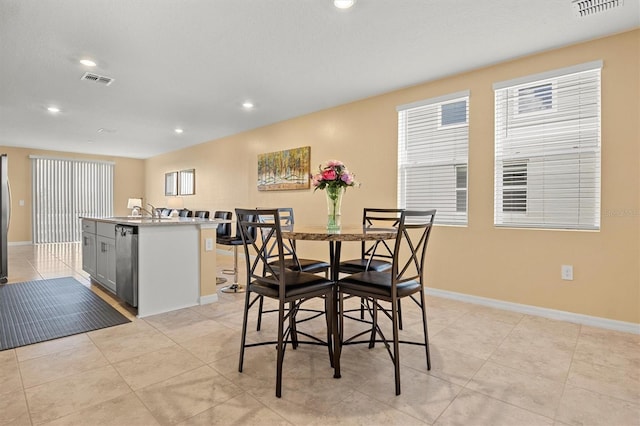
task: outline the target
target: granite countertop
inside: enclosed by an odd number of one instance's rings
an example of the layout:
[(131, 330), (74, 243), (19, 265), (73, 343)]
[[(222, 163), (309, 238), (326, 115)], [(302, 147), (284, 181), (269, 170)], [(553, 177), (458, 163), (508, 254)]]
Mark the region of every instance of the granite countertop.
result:
[(182, 217), (168, 218), (170, 217), (154, 218), (146, 216), (123, 216), (121, 217), (80, 217), (83, 219), (93, 220), (98, 222), (102, 222), (138, 226), (166, 226), (189, 225), (202, 225), (223, 223), (227, 223), (231, 222), (227, 220), (215, 219), (189, 218)]
[(335, 230), (327, 230), (326, 226), (296, 225), (293, 227), (288, 226), (282, 227), (282, 233), (283, 237), (289, 239), (319, 241), (353, 241), (394, 239), (397, 237), (397, 228), (365, 227), (361, 225), (347, 226), (343, 226)]

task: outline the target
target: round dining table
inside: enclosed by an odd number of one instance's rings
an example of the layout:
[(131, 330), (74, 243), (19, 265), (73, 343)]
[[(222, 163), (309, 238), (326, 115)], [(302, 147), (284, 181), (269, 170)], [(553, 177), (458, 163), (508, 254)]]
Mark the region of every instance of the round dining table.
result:
[[(350, 226), (343, 226), (338, 229), (328, 229), (324, 226), (300, 225), (296, 224), (281, 227), (282, 239), (313, 241), (329, 241), (331, 278), (333, 282), (337, 284), (339, 277), (339, 271), (341, 244), (344, 241), (352, 241), (357, 242), (366, 241), (395, 239), (397, 235), (397, 228), (368, 227), (360, 225)], [(340, 378), (340, 369), (341, 337), (336, 333), (332, 333), (334, 346), (334, 378)], [(332, 309), (336, 317), (332, 319), (337, 325), (338, 317), (338, 298), (337, 285), (334, 285), (333, 296), (336, 303), (335, 309)]]
[(341, 243), (344, 241), (354, 241), (358, 242), (372, 240), (384, 240), (395, 239), (397, 234), (397, 228), (368, 227), (360, 225), (350, 226), (343, 226), (336, 230), (326, 228), (326, 226), (296, 225), (290, 226), (282, 226), (281, 230), (283, 239), (313, 241), (329, 241), (330, 255), (331, 275), (334, 282), (337, 282), (339, 277), (339, 270)]

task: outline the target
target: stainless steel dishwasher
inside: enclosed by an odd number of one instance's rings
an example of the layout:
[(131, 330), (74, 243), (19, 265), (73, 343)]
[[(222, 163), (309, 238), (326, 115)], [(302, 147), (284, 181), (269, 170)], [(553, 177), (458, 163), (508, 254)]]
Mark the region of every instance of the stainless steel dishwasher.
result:
[(116, 242), (116, 294), (123, 300), (132, 306), (137, 308), (138, 300), (138, 227), (134, 226), (119, 225), (115, 226)]

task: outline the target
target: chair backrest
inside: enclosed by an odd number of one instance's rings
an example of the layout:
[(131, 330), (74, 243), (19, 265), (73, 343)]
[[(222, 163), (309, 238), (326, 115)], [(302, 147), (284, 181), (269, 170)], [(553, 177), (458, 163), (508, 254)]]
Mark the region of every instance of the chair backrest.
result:
[[(280, 228), (285, 229), (293, 227), (294, 223), (294, 219), (293, 208), (285, 207), (287, 208), (277, 208), (278, 214), (278, 219), (280, 223)], [(301, 267), (296, 252), (295, 240), (286, 240), (282, 242), (283, 257), (288, 258), (292, 258), (297, 264), (299, 269)], [(277, 246), (273, 240), (270, 245), (264, 247), (266, 251), (265, 254), (266, 259), (270, 261), (279, 257), (280, 253)], [(273, 215), (260, 216), (259, 214), (258, 219), (263, 222), (272, 221), (276, 219)], [(265, 210), (269, 211), (274, 209), (269, 209), (257, 208), (256, 211), (261, 210)], [(265, 238), (264, 233), (262, 238)]]
[(179, 213), (179, 217), (192, 217), (192, 211), (188, 209), (182, 209), (177, 213)]
[[(363, 208), (363, 227), (372, 228), (398, 228), (401, 219), (401, 215), (404, 209)], [(361, 246), (361, 258), (370, 261), (374, 259), (382, 260), (390, 262), (393, 260), (393, 243), (385, 240), (377, 240), (375, 241), (362, 241)]]
[[(279, 218), (281, 226), (281, 228), (287, 228), (291, 229), (295, 225), (293, 208), (287, 207), (281, 207), (277, 209), (279, 214)], [(295, 254), (295, 240), (288, 240), (288, 245), (285, 241), (285, 253), (288, 249), (289, 254)], [(256, 209), (261, 209), (260, 207)]]
[(399, 283), (414, 280), (419, 281), (423, 286), (423, 278), (426, 250), (431, 231), (433, 227), (436, 209), (423, 211), (413, 210), (407, 210), (402, 212), (398, 226), (398, 235), (395, 241), (393, 252), (393, 259), (391, 272), (392, 276), (392, 286), (394, 287)]
[(194, 216), (195, 217), (207, 219), (209, 218), (210, 212), (208, 211), (195, 211)]
[[(247, 268), (247, 277), (248, 283), (258, 278), (263, 282), (277, 286), (281, 284), (280, 271), (285, 271), (284, 262), (284, 253), (278, 209), (236, 209), (236, 220), (243, 243)], [(275, 265), (268, 258), (269, 248), (275, 244), (275, 251), (278, 255), (278, 260)], [(259, 230), (261, 237), (256, 237)], [(283, 287), (280, 294), (284, 295)]]
[(284, 226), (290, 226), (294, 225), (294, 215), (293, 208), (287, 207), (283, 207), (285, 208), (278, 208), (279, 216), (281, 225)]
[[(221, 223), (223, 224), (218, 224), (217, 229), (217, 236), (231, 236), (231, 223)], [(232, 212), (226, 211), (214, 211), (214, 219), (232, 220)]]

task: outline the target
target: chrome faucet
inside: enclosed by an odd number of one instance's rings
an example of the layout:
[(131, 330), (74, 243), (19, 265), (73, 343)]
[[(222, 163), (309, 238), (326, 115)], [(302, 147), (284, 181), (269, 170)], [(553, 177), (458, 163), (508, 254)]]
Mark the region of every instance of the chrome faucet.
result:
[(155, 206), (150, 203), (147, 203), (147, 205), (151, 207), (151, 214), (152, 218), (160, 218), (161, 214), (160, 213), (156, 208)]
[(150, 211), (142, 207), (140, 207), (140, 210), (150, 215), (152, 219), (153, 218), (160, 218), (160, 214), (155, 207), (151, 203), (147, 203), (147, 205), (151, 207), (151, 209)]

